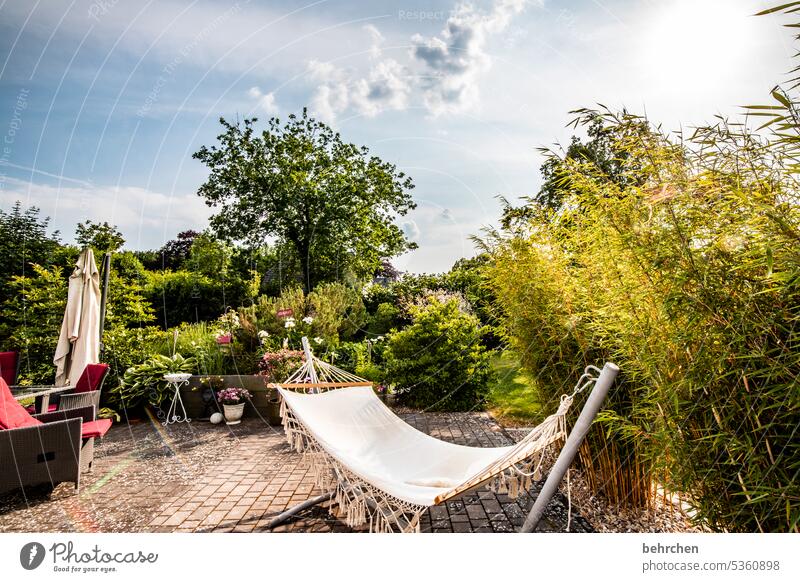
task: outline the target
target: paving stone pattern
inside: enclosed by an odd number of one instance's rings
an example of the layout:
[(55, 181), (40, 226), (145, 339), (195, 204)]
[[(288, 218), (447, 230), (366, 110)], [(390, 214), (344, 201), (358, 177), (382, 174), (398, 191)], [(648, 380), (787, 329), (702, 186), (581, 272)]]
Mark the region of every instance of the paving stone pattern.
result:
[[(69, 484), (62, 484), (50, 495), (29, 491), (0, 497), (0, 531), (70, 532), (74, 531), (235, 532), (263, 531), (273, 516), (319, 493), (301, 456), (291, 451), (280, 428), (267, 426), (260, 419), (247, 419), (237, 426), (216, 426), (201, 422), (165, 427), (152, 420), (117, 426), (97, 445), (94, 473), (83, 475), (80, 494)], [(422, 518), (421, 529), (426, 532), (511, 532), (520, 526), (533, 500), (527, 494), (516, 500), (484, 489), (432, 509)], [(422, 413), (399, 409), (400, 416), (415, 427), (438, 438), (472, 446), (499, 446), (511, 444), (520, 431), (506, 431), (485, 413)], [(349, 532), (354, 531), (328, 514), (326, 507), (318, 506), (301, 513), (295, 520), (274, 530), (285, 532)], [(543, 531), (564, 531), (567, 520), (566, 500), (559, 494), (551, 503), (539, 529)], [(591, 525), (572, 509), (571, 531), (592, 531)]]

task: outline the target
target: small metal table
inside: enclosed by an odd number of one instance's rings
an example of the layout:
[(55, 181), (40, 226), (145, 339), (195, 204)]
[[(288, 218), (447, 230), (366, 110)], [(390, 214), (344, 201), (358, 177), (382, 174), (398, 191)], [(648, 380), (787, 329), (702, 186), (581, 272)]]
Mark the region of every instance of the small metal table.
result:
[(10, 386), (13, 397), (18, 401), (27, 399), (34, 398), (36, 402), (35, 407), (37, 413), (48, 412), (49, 402), (50, 396), (54, 394), (58, 394), (72, 390), (74, 387), (68, 385), (59, 387), (51, 385), (34, 385), (32, 386)]
[[(191, 374), (185, 373), (173, 373), (164, 375), (164, 379), (174, 390), (172, 401), (165, 418), (162, 423), (165, 426), (174, 423), (187, 422), (191, 422), (186, 412), (180, 393), (180, 389), (182, 385), (188, 385)], [(182, 413), (182, 418), (179, 412), (179, 406)]]

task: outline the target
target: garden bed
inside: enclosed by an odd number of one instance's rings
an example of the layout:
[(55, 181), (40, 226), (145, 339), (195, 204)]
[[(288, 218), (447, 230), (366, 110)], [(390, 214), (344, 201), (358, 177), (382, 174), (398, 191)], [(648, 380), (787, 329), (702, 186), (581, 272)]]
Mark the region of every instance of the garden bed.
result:
[(277, 390), (268, 385), (266, 377), (259, 375), (192, 375), (189, 380), (189, 384), (181, 387), (181, 397), (190, 418), (208, 418), (208, 409), (215, 410), (213, 400), (208, 408), (204, 399), (204, 391), (209, 390), (209, 377), (215, 383), (225, 387), (236, 387), (246, 389), (252, 394), (252, 398), (246, 403), (244, 415), (245, 418), (261, 418), (271, 425), (276, 426), (282, 424), (279, 412), (280, 404)]

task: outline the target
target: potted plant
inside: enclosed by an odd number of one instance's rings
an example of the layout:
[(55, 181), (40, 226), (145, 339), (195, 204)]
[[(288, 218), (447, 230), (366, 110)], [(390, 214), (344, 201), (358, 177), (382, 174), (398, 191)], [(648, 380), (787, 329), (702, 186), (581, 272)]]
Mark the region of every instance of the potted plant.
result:
[(222, 403), (225, 418), (228, 425), (239, 424), (241, 420), (244, 411), (245, 401), (251, 398), (250, 392), (243, 388), (232, 386), (219, 391), (217, 395), (218, 402)]

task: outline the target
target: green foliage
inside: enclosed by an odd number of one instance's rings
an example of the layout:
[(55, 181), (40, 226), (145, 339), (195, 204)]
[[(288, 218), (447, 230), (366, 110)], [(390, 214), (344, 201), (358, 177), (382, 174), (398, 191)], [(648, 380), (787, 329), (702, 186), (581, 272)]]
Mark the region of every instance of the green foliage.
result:
[(218, 239), (211, 234), (205, 232), (196, 236), (193, 240), (185, 266), (187, 270), (203, 275), (212, 280), (228, 278), (233, 254), (233, 249), (231, 245)]
[(470, 410), (484, 406), (492, 371), (489, 362), (489, 354), (481, 343), (481, 332), (478, 319), (474, 316), (461, 312), (456, 301), (451, 300), (444, 303), (432, 301), (426, 306), (412, 308), (413, 323), (405, 329), (391, 334), (385, 354), (385, 377), (393, 383), (400, 403), (432, 410)]
[(166, 342), (167, 333), (155, 326), (129, 327), (122, 325), (114, 325), (106, 328), (103, 338), (104, 349), (103, 360), (111, 366), (109, 375), (117, 381), (121, 379), (127, 369), (145, 361), (158, 351), (158, 346)]
[(227, 308), (225, 289), (225, 285), (200, 273), (185, 271), (148, 272), (148, 278), (144, 293), (155, 309), (156, 319), (164, 328), (183, 322), (193, 322), (216, 319)]
[(199, 233), (193, 230), (187, 230), (177, 234), (176, 238), (167, 242), (160, 249), (153, 251), (139, 251), (137, 255), (148, 270), (169, 270), (176, 271), (182, 269), (189, 256), (192, 245)]
[(375, 330), (369, 329), (369, 333), (381, 334), (392, 327), (401, 327), (411, 322), (409, 307), (426, 302), (428, 296), (437, 295), (441, 299), (452, 298), (461, 302), (464, 308), (477, 316), (484, 327), (483, 342), (488, 348), (495, 348), (498, 344), (493, 327), (492, 304), (494, 299), (491, 288), (486, 284), (484, 270), (489, 261), (489, 256), (485, 253), (472, 258), (458, 260), (448, 272), (439, 274), (407, 274), (400, 280), (387, 285), (371, 284), (364, 287), (362, 294), (365, 305), (370, 317), (375, 323)]
[(246, 320), (250, 321), (258, 330), (266, 330), (273, 338), (281, 338), (285, 333), (285, 320), (277, 316), (278, 311), (291, 310), (295, 321), (305, 316), (307, 308), (306, 295), (299, 286), (291, 286), (284, 289), (278, 297), (261, 296), (257, 298), (252, 306), (241, 310)]
[(196, 373), (197, 362), (192, 358), (185, 358), (180, 354), (176, 354), (171, 357), (158, 354), (140, 364), (127, 369), (120, 383), (109, 390), (108, 404), (116, 410), (132, 409), (146, 403), (158, 407), (173, 394), (173, 390), (163, 378), (164, 374), (177, 373)]
[(98, 257), (109, 252), (115, 252), (126, 242), (121, 233), (116, 226), (111, 225), (107, 222), (97, 223), (88, 220), (77, 225), (75, 237), (77, 243), (80, 248), (90, 246)]
[(409, 193), (413, 182), (392, 165), (368, 154), (367, 148), (345, 143), (332, 129), (308, 116), (305, 109), (301, 116), (290, 115), (286, 124), (274, 117), (260, 136), (255, 133), (255, 119), (245, 119), (243, 123), (232, 124), (220, 119), (224, 132), (218, 136), (219, 146), (201, 147), (193, 156), (209, 167), (211, 175), (198, 191), (208, 204), (220, 210), (210, 221), (217, 234), (229, 239), (261, 244), (266, 236), (273, 235), (292, 246), (299, 261), (304, 289), (310, 290), (320, 281), (337, 280), (348, 274), (358, 278), (371, 275), (384, 259), (414, 247), (394, 222), (395, 215), (403, 215), (415, 207)]
[(637, 170), (640, 160), (619, 145), (624, 137), (621, 132), (626, 132), (646, 130), (646, 121), (637, 121), (638, 127), (628, 126), (624, 127), (611, 123), (606, 123), (602, 115), (597, 115), (592, 118), (587, 118), (584, 123), (572, 123), (574, 127), (584, 126), (588, 138), (584, 143), (578, 136), (572, 136), (570, 144), (566, 150), (540, 149), (546, 158), (540, 169), (543, 179), (543, 185), (534, 197), (524, 197), (525, 204), (518, 207), (512, 206), (505, 198), (501, 198), (503, 209), (501, 223), (506, 230), (512, 230), (518, 226), (524, 226), (539, 208), (560, 209), (575, 188), (570, 170), (570, 161), (591, 167), (597, 173), (621, 187), (638, 185), (641, 178)]
[(49, 384), (53, 381), (55, 370), (52, 362), (66, 305), (67, 291), (67, 280), (64, 276), (60, 267), (54, 266), (46, 268), (32, 263), (30, 275), (12, 277), (8, 284), (10, 298), (3, 303), (3, 313), (8, 314), (6, 319), (0, 328), (0, 335), (7, 343), (20, 351), (21, 364), (20, 377), (22, 382), (37, 384)]
[(652, 481), (687, 495), (696, 519), (716, 531), (794, 531), (800, 519), (800, 481), (800, 443), (795, 434), (800, 422), (800, 355), (800, 207), (794, 175), (779, 169), (789, 166), (783, 151), (741, 127), (721, 123), (676, 141), (646, 126), (640, 117), (580, 110), (578, 120), (585, 124), (602, 114), (605, 126), (616, 126), (614, 149), (627, 153), (635, 180), (614, 180), (589, 161), (565, 160), (573, 189), (558, 214), (543, 208), (532, 214), (526, 229), (493, 237), (493, 262), (489, 272), (508, 340), (539, 379), (545, 408), (552, 409), (559, 394), (569, 390), (584, 364), (614, 360), (624, 372), (601, 418), (603, 431), (594, 433), (582, 455), (598, 488), (620, 503), (647, 504)]
[(273, 352), (267, 351), (263, 356), (258, 365), (259, 374), (265, 376), (268, 382), (283, 382), (293, 373), (298, 370), (305, 360), (304, 352), (300, 351), (285, 349), (280, 349)]
[(368, 337), (377, 337), (387, 334), (391, 329), (399, 327), (400, 323), (401, 312), (399, 308), (395, 307), (393, 304), (384, 302), (377, 305), (375, 312), (368, 318), (368, 322), (366, 330)]
[[(352, 288), (340, 283), (324, 283), (319, 285), (307, 296), (299, 286), (285, 288), (279, 297), (260, 296), (250, 307), (240, 309), (243, 325), (251, 325), (255, 333), (262, 330), (267, 331), (273, 341), (288, 337), (291, 347), (298, 348), (301, 335), (321, 338), (328, 344), (335, 344), (342, 339), (349, 339), (362, 329), (366, 316), (366, 311), (360, 295)], [(278, 311), (292, 310), (291, 320), (277, 316)]]
[[(30, 275), (33, 263), (45, 266), (52, 264), (53, 255), (59, 246), (58, 231), (48, 235), (49, 218), (40, 218), (38, 207), (29, 207), (23, 211), (21, 202), (17, 201), (9, 212), (0, 209), (0, 274), (8, 280), (15, 276)], [(4, 284), (0, 286), (0, 303), (10, 298), (13, 294), (12, 288)]]
[(331, 343), (337, 342), (340, 338), (345, 340), (351, 338), (362, 329), (366, 316), (366, 311), (360, 295), (352, 288), (337, 282), (320, 284), (309, 294), (307, 300), (313, 320), (313, 333)]
[(366, 340), (359, 342), (342, 342), (325, 354), (325, 359), (339, 367), (378, 384), (383, 383), (386, 379), (383, 367), (385, 348), (388, 342), (384, 340)]
[(175, 353), (190, 354), (197, 361), (198, 374), (209, 375), (223, 375), (232, 373), (228, 353), (217, 343), (215, 334), (219, 331), (214, 323), (201, 322), (192, 324), (184, 323), (177, 327), (161, 333), (161, 341), (151, 344), (151, 352), (172, 357)]
[(106, 319), (106, 328), (119, 327), (138, 327), (151, 325), (155, 320), (155, 310), (145, 296), (145, 287), (147, 283), (147, 273), (142, 264), (132, 251), (113, 254), (109, 280), (108, 301)]

